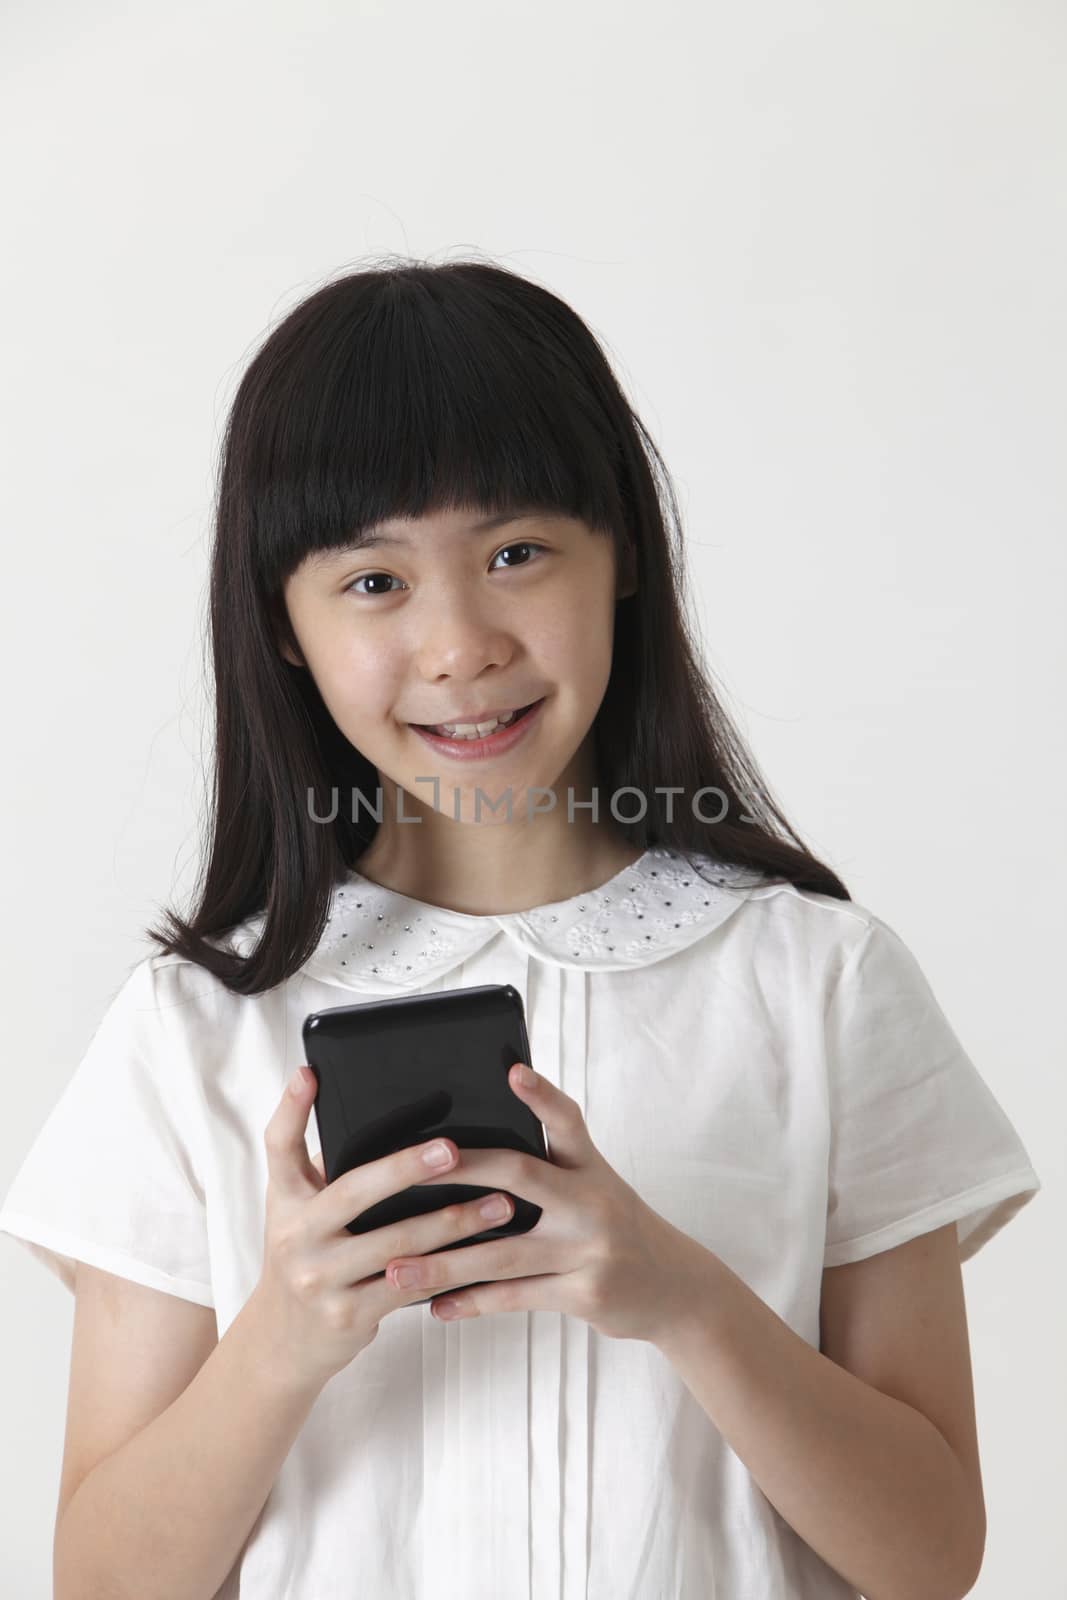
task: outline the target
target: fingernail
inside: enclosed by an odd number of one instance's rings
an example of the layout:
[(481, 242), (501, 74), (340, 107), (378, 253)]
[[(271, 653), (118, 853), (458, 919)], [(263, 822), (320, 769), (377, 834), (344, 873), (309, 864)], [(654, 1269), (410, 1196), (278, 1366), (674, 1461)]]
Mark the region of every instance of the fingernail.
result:
[(422, 1158), (425, 1163), (431, 1166), (443, 1166), (451, 1160), (451, 1152), (448, 1146), (438, 1140), (427, 1147), (422, 1151)]
[(521, 1086), (529, 1087), (533, 1086), (535, 1079), (535, 1074), (526, 1065), (517, 1065), (515, 1072), (516, 1079)]
[(306, 1081), (305, 1074), (305, 1068), (302, 1066), (297, 1068), (289, 1084), (289, 1092), (295, 1096), (299, 1096), (303, 1089)]

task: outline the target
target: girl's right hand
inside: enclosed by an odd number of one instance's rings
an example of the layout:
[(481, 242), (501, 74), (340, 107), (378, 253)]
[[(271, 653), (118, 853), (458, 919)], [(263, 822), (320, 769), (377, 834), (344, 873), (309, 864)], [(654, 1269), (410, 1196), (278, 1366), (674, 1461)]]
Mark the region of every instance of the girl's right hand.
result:
[[(264, 1131), (268, 1168), (263, 1269), (251, 1299), (271, 1358), (286, 1381), (317, 1390), (376, 1337), (382, 1316), (425, 1297), (425, 1289), (402, 1290), (383, 1277), (391, 1259), (427, 1253), (507, 1220), (514, 1208), (508, 1196), (505, 1214), (487, 1220), (479, 1209), (497, 1195), (454, 1204), (361, 1234), (351, 1234), (346, 1225), (375, 1203), (456, 1165), (459, 1151), (451, 1140), (440, 1139), (407, 1148), (349, 1170), (327, 1185), (319, 1156), (312, 1161), (306, 1151), (305, 1130), (317, 1087), (313, 1073), (304, 1067), (296, 1094), (289, 1085)], [(423, 1155), (435, 1145), (444, 1145), (448, 1158), (440, 1165), (428, 1165)]]

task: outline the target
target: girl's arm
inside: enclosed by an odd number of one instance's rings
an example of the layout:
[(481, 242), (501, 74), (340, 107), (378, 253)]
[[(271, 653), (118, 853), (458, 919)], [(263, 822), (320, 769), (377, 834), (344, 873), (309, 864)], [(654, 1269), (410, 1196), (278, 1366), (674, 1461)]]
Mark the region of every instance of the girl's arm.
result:
[[(985, 1512), (978, 1469), (965, 1447), (959, 1454), (925, 1412), (873, 1386), (805, 1341), (713, 1253), (702, 1249), (691, 1317), (654, 1341), (784, 1520), (839, 1574), (869, 1600), (962, 1600), (977, 1580), (984, 1552)], [(895, 1312), (873, 1332), (872, 1306), (853, 1292), (854, 1336), (839, 1329), (837, 1343), (882, 1350), (874, 1365), (903, 1391), (936, 1393), (939, 1364), (959, 1354), (960, 1331), (953, 1305), (963, 1304), (931, 1276), (924, 1285), (917, 1274), (960, 1273), (954, 1223), (930, 1250), (915, 1240), (877, 1258), (878, 1297), (881, 1308), (892, 1279), (897, 1289)], [(952, 1436), (967, 1440), (968, 1418), (953, 1414)], [(900, 1347), (920, 1352), (907, 1372), (901, 1368)], [(941, 1319), (925, 1314), (938, 1303), (949, 1308)], [(911, 1323), (911, 1338), (901, 1338), (902, 1323)], [(841, 1316), (841, 1290), (834, 1315)]]
[(55, 1600), (159, 1600), (179, 1594), (191, 1600), (212, 1600), (234, 1565), (322, 1385), (297, 1384), (283, 1376), (282, 1363), (274, 1362), (254, 1292), (182, 1393), (151, 1422), (87, 1473), (57, 1517), (53, 1555)]

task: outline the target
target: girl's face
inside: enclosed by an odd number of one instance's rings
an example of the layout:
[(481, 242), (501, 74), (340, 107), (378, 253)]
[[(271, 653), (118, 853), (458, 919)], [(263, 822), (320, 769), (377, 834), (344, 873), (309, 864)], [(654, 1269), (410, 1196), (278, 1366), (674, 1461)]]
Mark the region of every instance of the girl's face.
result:
[[(579, 791), (595, 782), (590, 731), (610, 676), (616, 599), (634, 591), (617, 578), (613, 541), (574, 518), (535, 512), (489, 525), (478, 514), (460, 510), (382, 524), (374, 542), (354, 552), (324, 551), (308, 557), (284, 585), (285, 606), (303, 661), (282, 641), (284, 659), (308, 669), (340, 732), (377, 768), (390, 819), (395, 813), (394, 783), (413, 798), (402, 815), (433, 807), (456, 821), (527, 821), (527, 790), (541, 787), (556, 792), (555, 813), (567, 814), (567, 785)], [(525, 735), (508, 750), (473, 761), (452, 756), (428, 743), (412, 724), (454, 723), (544, 700)], [(547, 797), (533, 795), (529, 809), (546, 809)], [(477, 787), (483, 796), (477, 817), (473, 806)]]

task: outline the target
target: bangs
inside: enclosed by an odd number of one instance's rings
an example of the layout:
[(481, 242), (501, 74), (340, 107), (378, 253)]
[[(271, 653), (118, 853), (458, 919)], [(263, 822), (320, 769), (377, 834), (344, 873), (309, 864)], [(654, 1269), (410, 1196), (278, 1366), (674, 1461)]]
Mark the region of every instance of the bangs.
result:
[(348, 276), (309, 297), (273, 332), (249, 368), (235, 401), (230, 431), (245, 471), (228, 489), (245, 501), (236, 520), (249, 531), (251, 563), (267, 590), (276, 590), (307, 556), (355, 545), (363, 533), (384, 520), (466, 508), (487, 516), (535, 511), (581, 518), (593, 529), (622, 532), (623, 508), (615, 467), (622, 451), (609, 414), (597, 400), (603, 353), (581, 320), (552, 294), (517, 276), (463, 264)]

